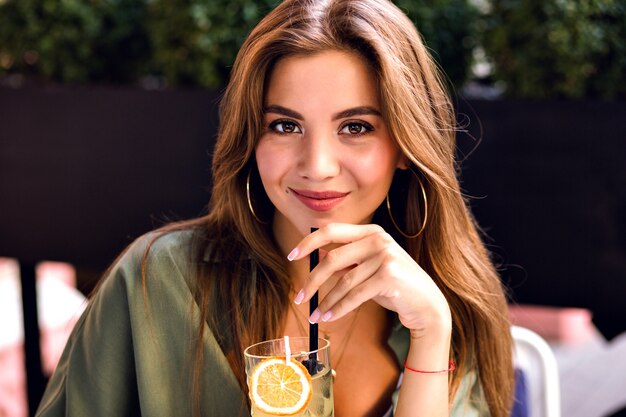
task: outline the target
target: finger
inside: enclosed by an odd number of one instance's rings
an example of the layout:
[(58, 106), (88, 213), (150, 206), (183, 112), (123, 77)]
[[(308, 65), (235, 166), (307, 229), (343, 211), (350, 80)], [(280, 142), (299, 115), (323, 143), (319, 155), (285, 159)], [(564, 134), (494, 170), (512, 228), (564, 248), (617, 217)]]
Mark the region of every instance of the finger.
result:
[(359, 285), (351, 289), (344, 297), (339, 300), (325, 312), (325, 314), (319, 317), (324, 321), (331, 322), (340, 319), (367, 301), (377, 296), (380, 291), (381, 284), (379, 280), (373, 279), (368, 279)]
[(365, 238), (339, 247), (331, 250), (326, 255), (314, 270), (310, 274), (308, 279), (303, 289), (303, 297), (298, 301), (303, 302), (308, 301), (313, 295), (323, 284), (340, 271), (352, 269), (353, 265), (358, 265), (364, 262), (365, 260), (377, 255), (380, 251), (382, 245), (379, 239), (376, 239), (376, 235), (370, 235)]
[(381, 226), (373, 224), (365, 225), (357, 225), (342, 223), (331, 223), (304, 237), (290, 253), (287, 257), (290, 261), (301, 259), (315, 250), (334, 243), (344, 244), (359, 240), (374, 233), (385, 232)]
[(378, 270), (381, 264), (381, 256), (369, 257), (365, 262), (351, 269), (340, 276), (335, 286), (324, 298), (320, 303), (318, 307), (318, 312), (317, 316), (323, 321), (329, 321), (333, 315), (332, 308), (352, 290), (371, 278)]

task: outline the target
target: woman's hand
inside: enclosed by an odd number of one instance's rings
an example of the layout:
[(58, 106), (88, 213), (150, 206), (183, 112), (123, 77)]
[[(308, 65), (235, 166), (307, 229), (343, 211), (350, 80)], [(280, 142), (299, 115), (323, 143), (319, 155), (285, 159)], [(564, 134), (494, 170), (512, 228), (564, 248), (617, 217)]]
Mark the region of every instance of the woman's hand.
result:
[(431, 330), (435, 330), (439, 334), (449, 334), (451, 326), (450, 311), (446, 299), (432, 279), (398, 243), (378, 225), (358, 225), (334, 223), (325, 226), (305, 237), (287, 257), (292, 261), (304, 258), (316, 249), (328, 246), (332, 247), (311, 274), (308, 281), (296, 297), (295, 302), (299, 304), (308, 301), (321, 286), (332, 278), (336, 279), (336, 284), (320, 302), (317, 311), (311, 315), (310, 322), (333, 321), (349, 313), (363, 303), (371, 299), (387, 309), (397, 312), (401, 323), (411, 331), (412, 338), (420, 338)]

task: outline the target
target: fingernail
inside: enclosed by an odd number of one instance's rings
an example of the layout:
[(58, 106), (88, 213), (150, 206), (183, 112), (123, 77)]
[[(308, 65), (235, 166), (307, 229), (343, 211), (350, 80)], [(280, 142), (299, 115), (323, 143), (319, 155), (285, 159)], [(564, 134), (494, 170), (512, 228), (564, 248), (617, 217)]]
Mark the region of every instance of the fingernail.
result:
[(329, 311), (322, 315), (321, 319), (323, 322), (327, 322), (332, 316), (332, 311)]
[(298, 248), (295, 248), (288, 254), (287, 259), (290, 261), (292, 261), (298, 256), (299, 252)]
[(297, 295), (294, 300), (294, 303), (299, 305), (303, 301), (305, 294), (303, 289), (301, 289)]
[(320, 313), (319, 309), (316, 309), (311, 315), (309, 319), (310, 324), (314, 324), (318, 322), (320, 318), (321, 313)]

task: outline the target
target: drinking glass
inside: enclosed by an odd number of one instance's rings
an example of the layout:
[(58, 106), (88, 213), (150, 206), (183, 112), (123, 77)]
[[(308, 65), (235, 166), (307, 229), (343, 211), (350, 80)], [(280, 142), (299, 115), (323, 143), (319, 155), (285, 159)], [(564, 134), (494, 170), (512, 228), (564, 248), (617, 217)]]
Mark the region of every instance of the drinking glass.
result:
[[(313, 357), (317, 363), (317, 372), (311, 375), (312, 389), (312, 397), (307, 407), (302, 412), (292, 415), (296, 417), (334, 417), (332, 377), (330, 358), (330, 344), (328, 340), (322, 338), (318, 338), (318, 349), (311, 351), (308, 337), (289, 337), (290, 357), (304, 364), (305, 368), (310, 369)], [(279, 357), (285, 358), (287, 353), (285, 346), (285, 339), (275, 339), (255, 344), (245, 349), (244, 353), (248, 386), (251, 390), (252, 383), (251, 378), (252, 372), (259, 363), (267, 359)], [(253, 399), (251, 397), (251, 415), (255, 417), (266, 417), (274, 415), (265, 413), (256, 407)]]

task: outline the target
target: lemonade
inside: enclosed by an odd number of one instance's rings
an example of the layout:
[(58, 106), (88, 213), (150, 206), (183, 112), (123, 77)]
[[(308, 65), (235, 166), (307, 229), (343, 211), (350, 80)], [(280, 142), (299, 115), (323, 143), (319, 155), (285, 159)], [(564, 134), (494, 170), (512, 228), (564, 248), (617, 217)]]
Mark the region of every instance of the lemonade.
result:
[(291, 416), (298, 417), (334, 417), (332, 368), (330, 362), (330, 344), (327, 340), (319, 338), (317, 348), (310, 349), (310, 339), (305, 337), (291, 338), (283, 338), (258, 343), (247, 348), (244, 353), (252, 416), (257, 417)]
[[(312, 383), (312, 397), (308, 405), (304, 411), (293, 415), (295, 417), (334, 417), (332, 381), (332, 374), (330, 368), (326, 368), (311, 377)], [(253, 402), (251, 412), (252, 417), (275, 417), (275, 414), (268, 414), (257, 409)], [(248, 384), (250, 387), (250, 380)]]

